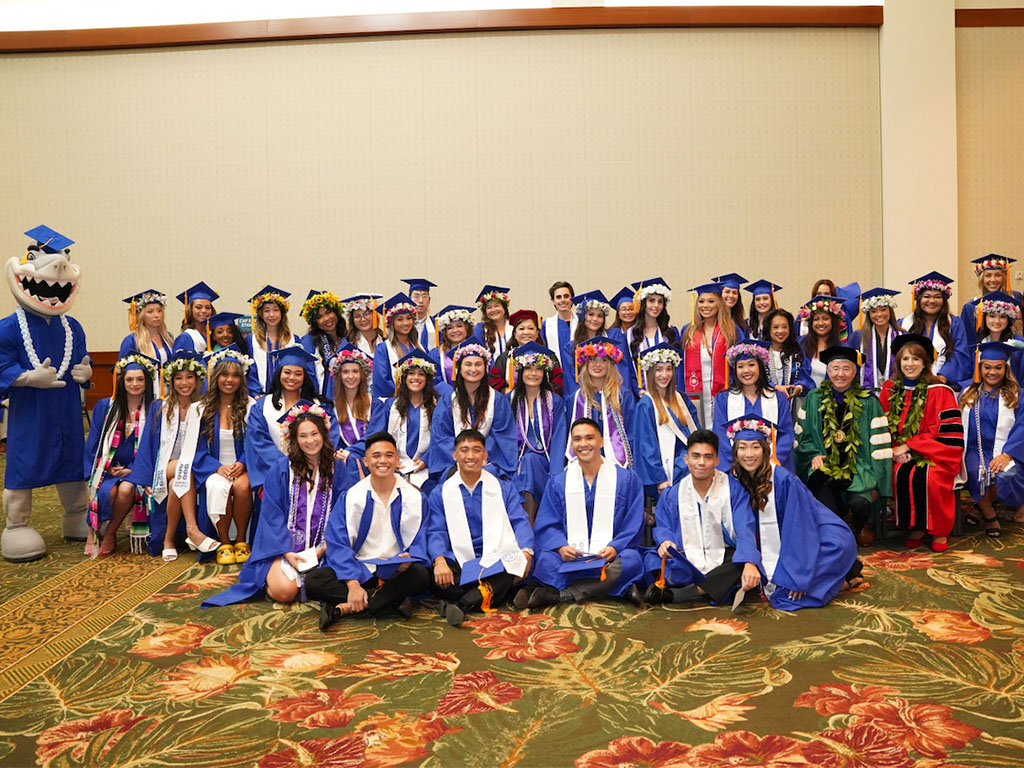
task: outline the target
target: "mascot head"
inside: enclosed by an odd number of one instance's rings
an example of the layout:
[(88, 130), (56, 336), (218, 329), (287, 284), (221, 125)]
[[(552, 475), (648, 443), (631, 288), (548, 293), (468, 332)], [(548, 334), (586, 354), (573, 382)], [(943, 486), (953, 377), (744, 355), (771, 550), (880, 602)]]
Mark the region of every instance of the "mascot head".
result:
[(41, 225), (24, 233), (36, 241), (35, 245), (30, 245), (22, 258), (11, 257), (6, 264), (6, 274), (9, 288), (18, 302), (24, 309), (40, 315), (51, 316), (61, 315), (70, 309), (79, 290), (81, 281), (81, 268), (70, 261), (70, 246), (75, 242), (45, 226)]

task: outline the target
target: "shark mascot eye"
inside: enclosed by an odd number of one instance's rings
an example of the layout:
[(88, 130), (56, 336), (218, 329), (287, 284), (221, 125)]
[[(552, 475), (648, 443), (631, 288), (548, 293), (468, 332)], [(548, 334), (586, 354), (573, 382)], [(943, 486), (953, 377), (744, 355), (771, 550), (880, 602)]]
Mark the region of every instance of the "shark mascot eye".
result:
[(17, 302), (15, 312), (0, 320), (0, 397), (9, 400), (6, 467), (3, 497), (6, 524), (0, 545), (4, 559), (16, 562), (39, 559), (46, 554), (46, 543), (31, 526), (31, 489), (55, 484), (64, 510), (62, 533), (69, 540), (86, 540), (87, 491), (83, 465), (84, 433), (81, 415), (81, 387), (89, 382), (92, 370), (81, 325), (67, 315), (81, 287), (81, 269), (70, 260), (70, 246), (75, 242), (44, 225), (25, 232), (33, 241), (22, 256), (11, 256), (5, 270), (8, 287)]

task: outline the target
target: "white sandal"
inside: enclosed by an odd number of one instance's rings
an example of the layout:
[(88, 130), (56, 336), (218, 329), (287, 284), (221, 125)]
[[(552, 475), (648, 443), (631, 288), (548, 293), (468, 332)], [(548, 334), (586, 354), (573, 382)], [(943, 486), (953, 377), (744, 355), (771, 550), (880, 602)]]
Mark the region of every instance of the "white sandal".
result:
[(174, 548), (166, 548), (162, 550), (162, 558), (164, 562), (171, 562), (175, 561), (178, 557), (178, 551)]
[(221, 544), (222, 543), (209, 537), (203, 535), (203, 539), (197, 546), (186, 534), (186, 542), (190, 550), (197, 550), (204, 553), (212, 552), (218, 549)]

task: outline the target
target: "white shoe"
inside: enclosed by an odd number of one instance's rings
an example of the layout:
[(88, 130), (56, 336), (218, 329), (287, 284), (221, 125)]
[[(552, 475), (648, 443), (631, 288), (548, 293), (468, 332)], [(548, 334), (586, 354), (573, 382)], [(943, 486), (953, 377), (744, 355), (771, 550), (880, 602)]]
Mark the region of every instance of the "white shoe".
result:
[(171, 562), (175, 561), (178, 557), (178, 551), (174, 548), (166, 548), (162, 550), (162, 558), (164, 562)]
[(186, 535), (186, 543), (191, 550), (197, 550), (204, 553), (208, 553), (217, 550), (220, 545), (219, 541), (203, 536), (203, 540), (198, 544), (196, 544)]

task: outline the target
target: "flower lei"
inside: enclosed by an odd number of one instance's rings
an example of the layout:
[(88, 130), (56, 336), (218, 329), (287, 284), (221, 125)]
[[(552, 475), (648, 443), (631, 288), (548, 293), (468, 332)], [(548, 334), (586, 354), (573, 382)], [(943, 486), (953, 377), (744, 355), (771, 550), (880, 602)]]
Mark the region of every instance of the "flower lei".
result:
[(734, 441), (736, 434), (741, 431), (750, 430), (756, 431), (768, 438), (770, 438), (772, 430), (768, 424), (758, 419), (749, 419), (732, 422), (726, 428), (727, 435), (730, 441)]
[(1020, 310), (1018, 306), (1009, 302), (1002, 301), (988, 300), (983, 298), (981, 301), (981, 310), (982, 314), (989, 314), (1000, 315), (1008, 318), (1014, 320), (1020, 319)]
[(837, 404), (832, 384), (826, 378), (821, 385), (821, 401), (819, 408), (822, 418), (822, 432), (826, 454), (826, 458), (821, 470), (829, 477), (840, 480), (852, 480), (855, 473), (856, 461), (862, 441), (859, 431), (865, 390), (855, 385), (850, 387), (844, 397), (845, 412), (841, 424), (837, 417)]
[(471, 316), (470, 311), (463, 309), (455, 309), (438, 315), (436, 319), (437, 331), (442, 332), (451, 324), (457, 321), (461, 321), (468, 324)]
[(156, 303), (166, 307), (166, 296), (158, 291), (145, 291), (134, 298), (132, 304), (133, 307), (141, 308), (149, 304)]
[(343, 311), (346, 316), (350, 316), (355, 310), (376, 311), (377, 305), (377, 300), (381, 296), (373, 296), (369, 298), (354, 299), (346, 302), (343, 307)]
[(390, 324), (392, 318), (396, 315), (405, 313), (414, 314), (417, 312), (417, 308), (415, 304), (405, 302), (401, 302), (385, 310), (385, 323)]
[(648, 285), (641, 285), (634, 294), (634, 302), (638, 307), (648, 296), (655, 295), (660, 295), (667, 301), (671, 300), (672, 294), (670, 289), (665, 285), (661, 283), (652, 283)]
[(170, 383), (176, 373), (184, 371), (192, 372), (200, 381), (206, 377), (207, 372), (203, 365), (200, 361), (190, 358), (179, 358), (171, 361), (163, 367), (163, 377), (166, 382)]
[(402, 380), (407, 373), (415, 368), (423, 371), (429, 380), (434, 378), (436, 370), (436, 366), (432, 363), (422, 359), (415, 359), (396, 364), (396, 381)]
[(882, 295), (869, 298), (861, 302), (861, 308), (864, 313), (876, 308), (885, 307), (896, 309), (897, 305), (896, 296)]
[(936, 290), (942, 292), (946, 298), (950, 298), (952, 293), (951, 284), (938, 280), (922, 280), (915, 283), (913, 287), (913, 294), (915, 298), (922, 292), (928, 290)]
[(341, 366), (347, 363), (355, 363), (359, 365), (364, 375), (368, 377), (372, 375), (372, 360), (364, 353), (361, 350), (354, 348), (343, 350), (337, 353), (332, 359), (329, 366), (329, 372), (332, 377), (337, 378), (340, 370)]
[(312, 328), (318, 309), (322, 306), (332, 308), (341, 316), (344, 311), (344, 306), (339, 298), (332, 292), (326, 291), (321, 293), (316, 294), (305, 301), (300, 310), (300, 315), (307, 324)]
[(575, 361), (577, 365), (582, 365), (589, 359), (597, 357), (608, 358), (614, 363), (619, 363), (622, 359), (622, 350), (616, 345), (609, 342), (605, 342), (597, 343), (590, 342), (577, 346), (575, 353)]
[[(914, 389), (910, 406), (902, 430), (898, 429), (903, 408), (905, 391), (905, 382), (901, 379), (897, 379), (894, 383), (889, 400), (887, 414), (888, 427), (894, 444), (901, 444), (918, 432), (923, 417), (927, 392), (927, 386), (917, 385)], [(921, 456), (916, 456), (915, 460), (918, 467), (930, 466), (931, 462)]]
[(228, 349), (224, 349), (212, 355), (207, 362), (207, 367), (211, 371), (228, 358), (239, 364), (243, 370), (243, 375), (247, 373), (249, 368), (254, 364), (254, 360), (237, 350)]
[(846, 340), (848, 329), (843, 308), (842, 303), (837, 300), (831, 299), (819, 299), (807, 303), (798, 311), (797, 320), (800, 321), (809, 322), (812, 315), (816, 312), (826, 312), (832, 315), (838, 319), (839, 327), (839, 335), (841, 340)]
[(587, 310), (594, 309), (601, 310), (606, 316), (612, 313), (613, 310), (611, 305), (598, 299), (589, 299), (579, 303), (577, 306), (577, 313), (584, 316)]
[(545, 371), (552, 371), (556, 364), (555, 360), (550, 356), (543, 353), (534, 352), (517, 355), (513, 355), (515, 370), (519, 371), (525, 368), (531, 367), (535, 367)]
[(499, 301), (507, 307), (510, 302), (510, 299), (508, 293), (500, 291), (491, 291), (480, 295), (478, 302), (481, 307), (485, 307), (489, 301)]
[(766, 369), (770, 366), (770, 355), (768, 349), (759, 345), (745, 342), (733, 345), (726, 350), (726, 357), (729, 363), (733, 363), (742, 357), (752, 357), (761, 361)]
[(1006, 271), (1010, 263), (1003, 257), (996, 256), (992, 258), (987, 258), (982, 261), (975, 264), (974, 269), (976, 276), (980, 276), (984, 271), (996, 269)]
[(673, 349), (662, 348), (643, 353), (640, 358), (640, 364), (642, 371), (646, 372), (650, 370), (660, 363), (668, 363), (677, 368), (682, 362), (682, 357), (679, 352)]
[(456, 367), (462, 359), (468, 356), (477, 356), (482, 357), (488, 365), (491, 360), (491, 354), (487, 348), (478, 344), (468, 344), (457, 348), (452, 355), (453, 363)]
[(156, 380), (158, 373), (158, 368), (151, 361), (140, 355), (131, 353), (115, 362), (115, 376), (120, 375), (128, 365), (135, 364), (141, 366), (147, 373), (151, 380)]
[[(19, 305), (15, 311), (25, 350), (29, 360), (34, 368), (40, 367), (42, 363), (36, 352), (32, 338), (28, 328), (25, 310)], [(70, 366), (73, 349), (73, 332), (65, 315), (61, 314), (60, 319), (65, 335), (65, 340), (63, 358), (56, 372), (56, 378), (61, 381)]]
[(253, 311), (258, 312), (265, 303), (275, 303), (282, 307), (284, 312), (288, 312), (290, 307), (288, 300), (280, 294), (275, 292), (268, 292), (259, 295), (253, 298), (250, 303)]
[(296, 421), (299, 416), (307, 414), (318, 417), (323, 421), (325, 428), (329, 431), (331, 427), (330, 417), (324, 408), (318, 403), (310, 404), (298, 404), (292, 407), (288, 412), (282, 424), (282, 442), (286, 452), (289, 440), (288, 435), (291, 425)]

